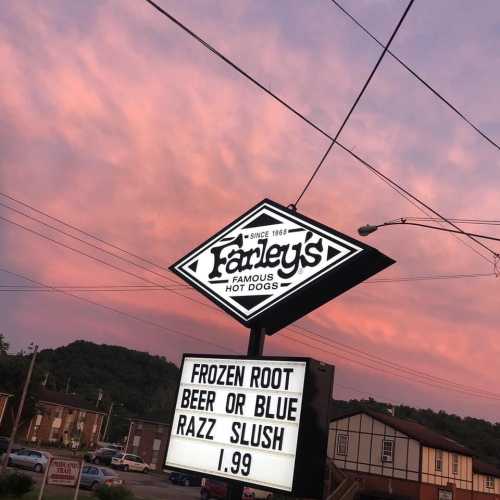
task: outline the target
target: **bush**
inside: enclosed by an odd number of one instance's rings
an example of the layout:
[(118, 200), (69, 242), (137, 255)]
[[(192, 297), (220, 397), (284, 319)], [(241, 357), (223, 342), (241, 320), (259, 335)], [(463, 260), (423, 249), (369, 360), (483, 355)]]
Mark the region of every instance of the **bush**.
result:
[(102, 485), (96, 489), (94, 493), (96, 497), (100, 500), (134, 500), (134, 495), (131, 490), (123, 486), (112, 486)]
[(15, 472), (13, 473), (7, 473), (0, 476), (0, 497), (10, 496), (15, 498), (19, 498), (28, 493), (34, 488), (35, 481), (29, 476), (22, 473)]

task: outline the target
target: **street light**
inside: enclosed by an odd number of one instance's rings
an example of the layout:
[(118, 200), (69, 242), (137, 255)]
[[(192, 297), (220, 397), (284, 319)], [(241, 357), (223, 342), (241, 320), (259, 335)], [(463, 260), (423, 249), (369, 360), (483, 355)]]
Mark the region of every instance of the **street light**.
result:
[(500, 238), (463, 231), (424, 224), (412, 222), (408, 222), (407, 219), (402, 218), (397, 220), (385, 222), (381, 224), (375, 225), (368, 224), (357, 229), (359, 234), (359, 235), (365, 237), (374, 232), (378, 230), (378, 228), (386, 226), (395, 225), (415, 226), (432, 229), (453, 233), (456, 233), (468, 236), (496, 241), (500, 242)]

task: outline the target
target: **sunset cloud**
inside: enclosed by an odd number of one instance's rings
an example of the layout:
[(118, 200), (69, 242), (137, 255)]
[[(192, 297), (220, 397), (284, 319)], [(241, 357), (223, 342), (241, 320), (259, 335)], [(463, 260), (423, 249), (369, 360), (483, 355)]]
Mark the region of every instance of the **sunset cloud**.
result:
[[(142, 2), (97, 0), (78, 3), (53, 0), (46, 2), (10, 2), (2, 9), (0, 101), (0, 190), (160, 265), (153, 270), (172, 279), (168, 266), (266, 196), (286, 205), (294, 201), (327, 147), (329, 141), (251, 84)], [(182, 2), (171, 0), (161, 4), (330, 133), (336, 131), (381, 50), (331, 5), (299, 2)], [(426, 373), (494, 391), (498, 377), (498, 279), (477, 279), (361, 285), (301, 320), (301, 324), (321, 334)], [(500, 212), (498, 152), (388, 57), (383, 63), (340, 140), (446, 216), (496, 219)], [(500, 34), (494, 28), (496, 3), (490, 1), (478, 8), (449, 2), (416, 4), (394, 45), (395, 51), (484, 128), (500, 139), (500, 122), (496, 107)], [(178, 361), (183, 351), (215, 352), (216, 348), (55, 293), (2, 294), (2, 330), (17, 350), (34, 340), (49, 348), (81, 338), (144, 350)], [(1, 215), (139, 276), (127, 275), (5, 223), (0, 226), (1, 266), (52, 285), (141, 283), (140, 277), (168, 286), (170, 281), (72, 240), (2, 208)], [(423, 214), (336, 146), (299, 206), (301, 212), (354, 237), (359, 225)], [(85, 294), (89, 298), (158, 324), (244, 353), (248, 333), (225, 314), (166, 291)], [(416, 275), (491, 272), (493, 266), (449, 234), (399, 227), (382, 229), (368, 241), (398, 262), (380, 276), (386, 278)], [(337, 383), (411, 403), (496, 418), (491, 402), (473, 399), (460, 408), (461, 394), (420, 386), (338, 358), (332, 345), (320, 351), (290, 341), (301, 335), (287, 331), (268, 339), (266, 353), (305, 354), (337, 364)], [(347, 6), (385, 42), (402, 12), (400, 2), (345, 2)], [(467, 226), (470, 231), (500, 235), (496, 228)], [(339, 389), (341, 397), (363, 397), (361, 393)], [(184, 289), (183, 294), (206, 304), (198, 293)], [(2, 284), (23, 282), (1, 273)], [(452, 16), (443, 30), (442, 18)], [(143, 261), (119, 254), (147, 267)]]

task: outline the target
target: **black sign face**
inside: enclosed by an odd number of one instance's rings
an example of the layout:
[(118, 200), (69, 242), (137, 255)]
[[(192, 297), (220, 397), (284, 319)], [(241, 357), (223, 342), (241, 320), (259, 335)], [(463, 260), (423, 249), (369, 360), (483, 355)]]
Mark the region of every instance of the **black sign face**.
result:
[(176, 263), (170, 269), (209, 298), (244, 325), (265, 327), (268, 334), (273, 333), (336, 296), (395, 262), (373, 248), (307, 218), (269, 200), (264, 200)]

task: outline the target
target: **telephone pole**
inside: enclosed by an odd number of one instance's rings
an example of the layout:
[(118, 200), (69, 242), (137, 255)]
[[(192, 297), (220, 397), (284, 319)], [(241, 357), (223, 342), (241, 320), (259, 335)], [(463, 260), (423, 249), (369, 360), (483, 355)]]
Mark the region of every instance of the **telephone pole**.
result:
[(7, 466), (9, 458), (16, 436), (27, 394), (29, 385), (31, 380), (32, 374), (36, 359), (38, 351), (38, 345), (35, 345), (27, 376), (24, 385), (17, 413), (13, 427), (10, 436), (8, 447), (4, 456), (2, 465), (0, 471), (1, 474), (5, 473)]

